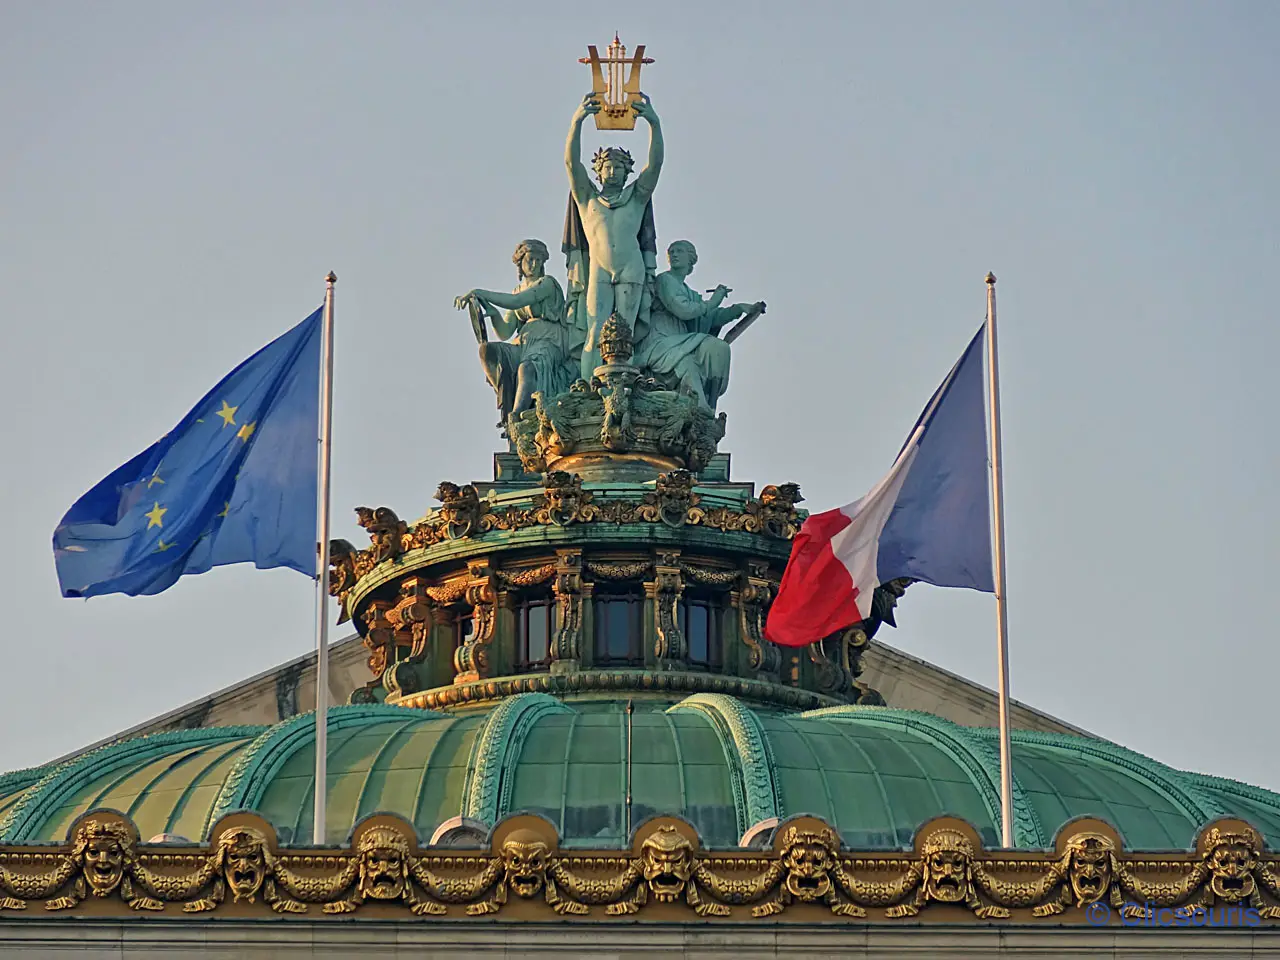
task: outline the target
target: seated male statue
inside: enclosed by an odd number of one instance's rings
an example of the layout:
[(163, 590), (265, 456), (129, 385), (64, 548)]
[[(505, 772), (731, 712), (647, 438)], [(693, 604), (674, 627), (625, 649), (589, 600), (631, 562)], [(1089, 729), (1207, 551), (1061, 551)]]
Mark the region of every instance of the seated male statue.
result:
[(669, 270), (657, 276), (647, 327), (637, 331), (637, 344), (632, 363), (649, 370), (659, 378), (677, 380), (676, 388), (692, 395), (714, 412), (718, 399), (727, 390), (730, 364), (730, 345), (717, 336), (722, 327), (749, 312), (764, 307), (761, 303), (737, 303), (722, 305), (731, 289), (719, 284), (706, 300), (686, 283), (697, 261), (697, 251), (689, 240), (677, 240), (668, 246)]

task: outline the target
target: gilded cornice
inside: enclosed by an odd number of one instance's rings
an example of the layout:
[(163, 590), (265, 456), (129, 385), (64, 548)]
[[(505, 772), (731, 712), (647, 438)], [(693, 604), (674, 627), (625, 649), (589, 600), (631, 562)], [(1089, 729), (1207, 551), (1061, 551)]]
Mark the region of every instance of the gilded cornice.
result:
[(441, 484), (436, 494), (442, 505), (414, 524), (403, 523), (389, 507), (357, 508), (358, 517), (372, 540), (368, 549), (357, 549), (345, 541), (334, 541), (331, 591), (339, 597), (345, 613), (353, 612), (372, 591), (412, 571), (443, 562), (456, 562), (494, 551), (541, 544), (586, 546), (599, 543), (706, 546), (786, 561), (791, 541), (807, 514), (795, 505), (802, 499), (795, 484), (769, 485), (754, 499), (736, 488), (722, 492), (694, 487), (694, 478), (684, 470), (661, 475), (653, 488), (639, 484), (584, 488), (580, 477), (556, 472), (547, 475), (543, 488), (482, 499), (475, 485)]
[(215, 824), (209, 845), (143, 843), (127, 816), (100, 809), (79, 818), (59, 845), (0, 844), (0, 907), (12, 924), (54, 912), (99, 917), (162, 913), (176, 921), (195, 922), (208, 915), (226, 919), (332, 917), (375, 921), (483, 917), (492, 922), (568, 919), (603, 923), (615, 918), (668, 923), (700, 919), (726, 922), (900, 924), (918, 920), (1048, 927), (1141, 925), (1159, 911), (1172, 924), (1276, 928), (1280, 913), (1280, 859), (1265, 849), (1257, 831), (1245, 821), (1222, 817), (1203, 826), (1191, 850), (1155, 853), (1127, 851), (1113, 829), (1103, 821), (1081, 818), (1065, 825), (1047, 850), (985, 850), (974, 827), (952, 816), (923, 823), (909, 849), (888, 852), (848, 850), (829, 823), (804, 815), (779, 823), (762, 849), (705, 851), (694, 827), (677, 817), (655, 817), (638, 826), (628, 849), (563, 850), (553, 824), (533, 814), (516, 814), (494, 825), (485, 847), (472, 851), (424, 847), (411, 824), (391, 814), (375, 814), (357, 823), (347, 844), (341, 848), (281, 847), (270, 824), (250, 811), (232, 813)]
[(768, 705), (804, 710), (840, 704), (838, 699), (795, 687), (727, 675), (692, 671), (608, 670), (585, 669), (561, 674), (538, 673), (494, 678), (440, 687), (407, 695), (397, 701), (399, 706), (432, 709), (441, 709), (490, 703), (515, 695), (537, 693), (568, 695), (623, 692), (635, 696), (709, 693), (720, 694)]

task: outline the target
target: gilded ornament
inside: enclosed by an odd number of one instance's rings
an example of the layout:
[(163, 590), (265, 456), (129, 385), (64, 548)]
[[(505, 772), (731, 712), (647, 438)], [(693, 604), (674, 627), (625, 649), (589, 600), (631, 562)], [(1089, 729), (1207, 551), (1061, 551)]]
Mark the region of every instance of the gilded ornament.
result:
[(866, 917), (866, 910), (845, 898), (834, 880), (834, 874), (838, 866), (838, 838), (830, 828), (806, 829), (793, 826), (784, 831), (781, 838), (780, 857), (784, 875), (779, 891), (775, 896), (752, 910), (752, 916), (762, 917), (778, 913), (793, 902), (826, 904), (833, 914), (841, 916)]
[[(1084, 822), (1063, 839), (1060, 854), (985, 852), (976, 845), (968, 827), (949, 818), (923, 831), (917, 854), (841, 855), (836, 831), (815, 817), (797, 818), (782, 828), (771, 851), (700, 855), (696, 833), (682, 821), (660, 820), (640, 829), (634, 850), (560, 852), (552, 825), (529, 814), (510, 818), (495, 828), (492, 851), (470, 855), (432, 849), (418, 854), (412, 826), (384, 813), (359, 826), (347, 851), (298, 849), (276, 852), (269, 827), (253, 814), (240, 813), (216, 831), (210, 849), (139, 844), (134, 826), (115, 812), (96, 811), (79, 820), (62, 848), (37, 851), (0, 848), (0, 908), (23, 911), (29, 901), (46, 899), (49, 910), (83, 910), (86, 899), (118, 904), (116, 910), (160, 910), (177, 903), (186, 915), (216, 912), (228, 903), (299, 915), (318, 904), (323, 915), (358, 914), (367, 904), (398, 905), (410, 915), (444, 915), (454, 908), (473, 916), (502, 913), (511, 898), (543, 904), (551, 915), (588, 915), (597, 906), (610, 916), (641, 915), (649, 904), (684, 905), (696, 916), (769, 918), (802, 904), (824, 907), (836, 916), (865, 919), (867, 907), (885, 907), (885, 918), (911, 917), (935, 906), (963, 906), (978, 920), (1007, 920), (1015, 908), (1022, 924), (1098, 903), (1172, 907), (1180, 918), (1219, 903), (1252, 906), (1266, 921), (1280, 917), (1276, 863), (1264, 855), (1260, 835), (1242, 821), (1220, 820), (1204, 830), (1196, 853), (1144, 859), (1124, 854), (1104, 825)], [(1146, 879), (1178, 873), (1173, 881)]]
[(446, 539), (455, 540), (482, 533), (486, 527), (484, 522), (490, 511), (489, 504), (481, 500), (474, 485), (467, 484), (460, 487), (452, 482), (445, 481), (439, 484), (435, 496), (441, 503), (438, 522)]
[(927, 903), (963, 905), (981, 919), (1006, 918), (1010, 915), (1008, 909), (996, 905), (986, 904), (979, 898), (974, 879), (975, 848), (968, 836), (959, 830), (946, 827), (930, 831), (920, 847), (921, 863), (920, 880), (915, 896), (911, 901), (889, 908), (885, 915), (892, 918), (916, 916)]
[(382, 506), (377, 508), (359, 507), (355, 508), (359, 525), (367, 531), (371, 539), (372, 560), (375, 565), (390, 559), (398, 558), (406, 548), (405, 542), (408, 528), (389, 507)]
[(1082, 831), (1073, 835), (1067, 842), (1063, 857), (1053, 872), (1059, 887), (1059, 895), (1032, 908), (1034, 917), (1062, 914), (1069, 905), (1082, 910), (1093, 903), (1106, 902), (1112, 907), (1120, 907), (1124, 901), (1119, 888), (1114, 882), (1117, 872), (1116, 846), (1111, 837), (1096, 831)]

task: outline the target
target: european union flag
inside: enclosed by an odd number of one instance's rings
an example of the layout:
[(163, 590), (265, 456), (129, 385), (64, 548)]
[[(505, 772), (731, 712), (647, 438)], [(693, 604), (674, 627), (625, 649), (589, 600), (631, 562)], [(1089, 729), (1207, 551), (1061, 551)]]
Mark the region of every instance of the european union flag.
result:
[(111, 593), (156, 594), (171, 586), (181, 575), (202, 573), (214, 566), (251, 561), (259, 568), (285, 566), (313, 577), (316, 573), (317, 453), (320, 408), (319, 377), (323, 307), (239, 365), (215, 387), (166, 436), (103, 479), (70, 508), (53, 534), (54, 555), (63, 596), (87, 597)]

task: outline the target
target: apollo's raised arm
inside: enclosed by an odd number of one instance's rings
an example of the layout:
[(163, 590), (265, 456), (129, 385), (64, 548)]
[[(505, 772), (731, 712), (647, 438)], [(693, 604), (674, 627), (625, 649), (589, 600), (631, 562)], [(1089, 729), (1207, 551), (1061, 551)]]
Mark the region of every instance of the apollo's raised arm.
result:
[(585, 96), (574, 113), (566, 143), (565, 160), (572, 194), (577, 201), (584, 202), (591, 196), (593, 189), (589, 176), (581, 161), (581, 135), (582, 125), (587, 116), (598, 114), (602, 106), (595, 93), (590, 93)]
[(649, 194), (653, 193), (656, 187), (664, 158), (664, 143), (659, 119), (648, 97), (641, 93), (641, 99), (632, 104), (632, 108), (636, 114), (646, 120), (650, 127), (650, 141), (647, 165), (639, 174), (636, 181), (636, 189)]

